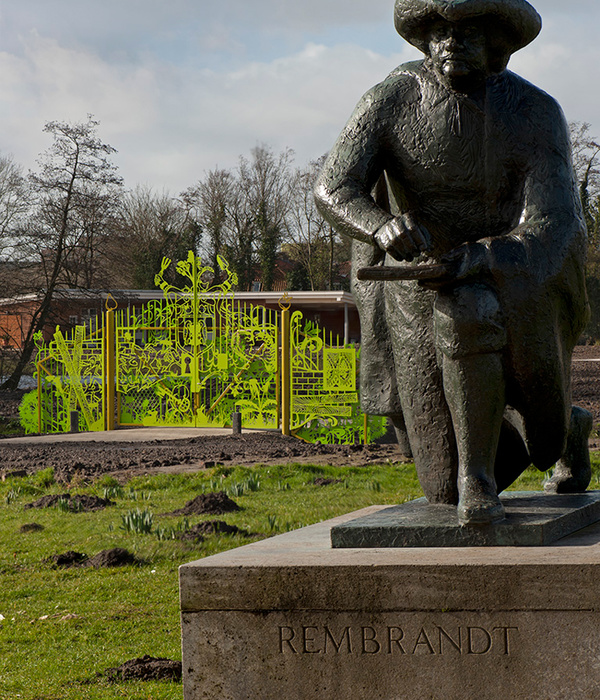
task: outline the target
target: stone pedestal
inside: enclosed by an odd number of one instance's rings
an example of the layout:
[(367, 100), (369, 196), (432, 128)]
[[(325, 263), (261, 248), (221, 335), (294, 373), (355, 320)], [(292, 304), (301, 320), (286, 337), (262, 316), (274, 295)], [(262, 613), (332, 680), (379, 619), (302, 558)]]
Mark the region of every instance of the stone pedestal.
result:
[(373, 507), (180, 567), (185, 700), (569, 700), (592, 700), (600, 696), (600, 522), (545, 547), (501, 547), (378, 549), (331, 549), (330, 527), (382, 509)]

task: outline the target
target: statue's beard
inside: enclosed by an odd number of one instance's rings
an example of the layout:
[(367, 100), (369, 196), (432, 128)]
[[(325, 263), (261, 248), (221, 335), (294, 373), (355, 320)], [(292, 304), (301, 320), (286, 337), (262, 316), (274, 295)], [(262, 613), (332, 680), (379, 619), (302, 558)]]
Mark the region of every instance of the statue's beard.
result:
[(436, 70), (445, 84), (454, 89), (464, 91), (468, 91), (476, 89), (484, 83), (489, 74), (482, 66), (475, 64), (465, 57), (459, 56), (452, 56), (440, 61), (435, 61), (434, 66)]

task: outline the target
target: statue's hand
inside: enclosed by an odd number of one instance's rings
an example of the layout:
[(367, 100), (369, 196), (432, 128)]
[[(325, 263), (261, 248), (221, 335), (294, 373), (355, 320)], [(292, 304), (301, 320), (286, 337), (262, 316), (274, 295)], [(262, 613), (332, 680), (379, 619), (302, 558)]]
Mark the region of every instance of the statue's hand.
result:
[(435, 279), (418, 281), (423, 286), (438, 291), (449, 285), (480, 274), (487, 268), (486, 251), (485, 247), (477, 242), (465, 243), (451, 250), (442, 257), (440, 262), (448, 267), (448, 274), (443, 277), (436, 277)]
[(431, 236), (425, 227), (419, 225), (410, 213), (406, 213), (392, 219), (382, 226), (374, 235), (375, 242), (379, 247), (397, 260), (410, 262), (421, 253), (427, 251), (431, 246)]

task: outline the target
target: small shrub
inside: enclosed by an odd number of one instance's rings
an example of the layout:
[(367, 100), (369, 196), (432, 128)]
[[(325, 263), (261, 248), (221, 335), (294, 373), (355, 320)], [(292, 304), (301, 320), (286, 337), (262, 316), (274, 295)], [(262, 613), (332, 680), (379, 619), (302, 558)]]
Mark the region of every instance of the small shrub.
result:
[(274, 532), (278, 527), (277, 516), (272, 514), (267, 516), (268, 526), (269, 524), (269, 530), (270, 532)]
[(221, 490), (223, 485), (222, 480), (215, 478), (211, 478), (205, 487), (205, 492), (217, 492)]
[(150, 501), (152, 496), (150, 492), (141, 491), (137, 491), (133, 488), (131, 486), (125, 495), (128, 499), (136, 501), (140, 500), (145, 501)]
[(80, 501), (76, 500), (72, 500), (69, 498), (61, 498), (56, 502), (56, 507), (63, 512), (79, 512), (83, 511), (83, 505)]
[(163, 541), (175, 539), (175, 532), (173, 528), (165, 527), (159, 527), (154, 530), (154, 533), (159, 541)]
[(226, 493), (230, 496), (243, 496), (247, 491), (254, 492), (260, 490), (260, 481), (257, 475), (251, 475), (242, 481), (232, 484), (226, 489)]
[(192, 528), (187, 517), (185, 518), (174, 527), (158, 527), (153, 531), (159, 541), (179, 539), (181, 534), (186, 532)]
[(229, 496), (236, 497), (243, 496), (247, 489), (245, 484), (242, 482), (237, 483), (233, 484), (228, 488), (227, 488), (226, 492)]
[(22, 491), (21, 487), (17, 487), (10, 489), (7, 493), (5, 497), (6, 505), (9, 505), (21, 495), (22, 495)]
[(38, 399), (37, 390), (33, 390), (24, 395), (19, 406), (19, 413), (21, 425), (27, 434), (38, 433), (39, 428), (38, 423)]
[(96, 481), (96, 485), (100, 488), (120, 487), (119, 481), (109, 474), (105, 474)]
[(251, 475), (245, 481), (248, 491), (255, 492), (260, 489), (260, 481), (258, 475)]

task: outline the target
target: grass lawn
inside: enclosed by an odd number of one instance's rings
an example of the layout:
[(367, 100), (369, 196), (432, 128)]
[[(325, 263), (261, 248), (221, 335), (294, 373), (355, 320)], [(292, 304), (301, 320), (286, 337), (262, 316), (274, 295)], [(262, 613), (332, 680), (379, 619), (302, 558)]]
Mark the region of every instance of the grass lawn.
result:
[[(122, 489), (108, 476), (89, 486), (72, 485), (69, 491), (111, 497), (118, 505), (96, 512), (69, 512), (60, 507), (24, 510), (23, 506), (46, 494), (63, 493), (66, 489), (55, 484), (51, 472), (45, 469), (34, 476), (0, 482), (0, 700), (69, 700), (127, 698), (145, 700), (181, 699), (181, 684), (167, 681), (110, 683), (102, 674), (106, 669), (143, 655), (181, 659), (178, 599), (178, 566), (186, 562), (319, 521), (375, 503), (392, 504), (417, 498), (422, 494), (412, 465), (394, 464), (363, 467), (326, 467), (294, 464), (272, 467), (241, 468), (223, 467), (192, 474), (134, 478)], [(44, 559), (71, 550), (91, 556), (111, 547), (126, 547), (141, 563), (113, 569), (55, 568)], [(162, 514), (181, 507), (200, 493), (224, 490), (240, 505), (241, 511), (217, 516), (167, 516)], [(237, 526), (254, 535), (210, 535), (200, 544), (172, 540), (172, 531), (215, 518)], [(152, 534), (137, 534), (123, 528), (123, 517), (137, 509), (153, 513)], [(525, 474), (514, 487), (520, 489), (540, 489), (543, 476), (533, 470)], [(22, 534), (21, 525), (35, 522), (44, 529)], [(599, 488), (600, 459), (594, 465), (593, 488)], [(316, 476), (340, 480), (325, 486), (314, 485)]]

